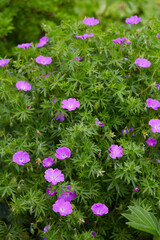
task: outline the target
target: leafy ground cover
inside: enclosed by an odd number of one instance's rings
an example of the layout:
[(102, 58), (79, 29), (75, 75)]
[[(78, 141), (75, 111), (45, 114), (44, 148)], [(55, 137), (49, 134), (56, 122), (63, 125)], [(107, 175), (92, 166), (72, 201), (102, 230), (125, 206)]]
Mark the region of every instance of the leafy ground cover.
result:
[(160, 39), (158, 31), (160, 24), (158, 19), (144, 20), (137, 16), (125, 19), (123, 23), (110, 23), (104, 32), (102, 21), (86, 18), (80, 21), (63, 21), (57, 26), (52, 22), (43, 25), (45, 36), (38, 41), (20, 44), (14, 48), (14, 58), (0, 60), (0, 114), (1, 129), (0, 133), (1, 177), (0, 187), (1, 203), (0, 208), (1, 212), (0, 235), (2, 239), (95, 239), (131, 240), (136, 239), (159, 239), (159, 182), (159, 137), (160, 129), (159, 110), (160, 104), (159, 89), (160, 85), (159, 54)]

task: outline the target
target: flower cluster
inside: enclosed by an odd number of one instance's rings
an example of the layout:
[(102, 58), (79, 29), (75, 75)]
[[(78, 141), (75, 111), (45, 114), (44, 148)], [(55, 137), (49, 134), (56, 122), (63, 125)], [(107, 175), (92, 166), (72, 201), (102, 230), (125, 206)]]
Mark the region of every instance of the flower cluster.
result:
[(110, 146), (109, 151), (112, 153), (109, 153), (109, 156), (114, 159), (116, 159), (116, 157), (122, 157), (123, 155), (123, 148), (121, 146), (115, 145), (111, 145), (111, 148)]

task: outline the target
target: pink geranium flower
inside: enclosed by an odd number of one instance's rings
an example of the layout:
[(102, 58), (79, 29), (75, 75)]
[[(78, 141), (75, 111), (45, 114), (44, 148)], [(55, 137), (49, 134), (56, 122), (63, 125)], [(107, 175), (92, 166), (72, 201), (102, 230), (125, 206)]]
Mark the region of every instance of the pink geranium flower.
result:
[(20, 165), (24, 165), (26, 163), (30, 161), (29, 154), (27, 152), (20, 151), (16, 152), (13, 156), (13, 162), (15, 162)]
[(94, 203), (92, 207), (91, 208), (91, 209), (95, 215), (99, 216), (100, 215), (101, 216), (108, 213), (108, 208), (105, 204), (99, 203), (95, 204)]
[(110, 157), (114, 159), (116, 159), (116, 157), (122, 157), (123, 155), (123, 148), (121, 146), (115, 145), (111, 145), (111, 148), (110, 146), (109, 151), (112, 153), (109, 153)]
[(37, 43), (37, 47), (43, 47), (45, 44), (46, 46), (46, 44), (49, 40), (49, 38), (45, 36), (40, 39), (38, 45)]
[(54, 169), (50, 168), (45, 171), (45, 176), (44, 176), (47, 181), (52, 183), (52, 185), (55, 185), (59, 182), (63, 182), (64, 180), (64, 176), (58, 168)]
[(80, 107), (80, 105), (79, 101), (78, 101), (74, 98), (70, 98), (67, 100), (63, 100), (62, 102), (62, 106), (60, 106), (64, 109), (68, 109), (70, 111), (75, 110), (75, 109)]
[(59, 147), (56, 151), (55, 155), (58, 159), (62, 160), (68, 158), (70, 158), (71, 152), (72, 151), (68, 148), (64, 147), (60, 148)]
[[(71, 191), (63, 191), (62, 189), (62, 192), (60, 196), (60, 198), (57, 194), (57, 199), (64, 199), (64, 200), (69, 202), (76, 197), (77, 193), (76, 195), (76, 192), (72, 193)], [(71, 187), (72, 186), (68, 185), (67, 189), (71, 189)]]
[(78, 36), (75, 37), (77, 38), (86, 39), (90, 37), (93, 37), (93, 33), (89, 33), (91, 34), (86, 34)]
[(29, 43), (25, 43), (16, 45), (20, 48), (24, 49), (28, 49), (30, 47), (32, 47), (30, 46), (34, 43), (33, 42)]
[(49, 196), (53, 196), (56, 192), (55, 189), (53, 192), (52, 187), (53, 186), (48, 186), (46, 189), (46, 191)]
[(125, 22), (129, 24), (139, 24), (137, 23), (141, 22), (141, 17), (139, 17), (135, 15), (136, 16), (131, 16), (131, 17), (126, 19)]
[(50, 157), (46, 158), (45, 158), (42, 163), (44, 167), (48, 167), (52, 166), (55, 162), (56, 161), (52, 161), (54, 160)]
[(60, 199), (56, 201), (54, 205), (53, 203), (53, 211), (55, 212), (59, 212), (61, 216), (65, 216), (72, 213), (72, 204), (71, 206), (70, 202), (64, 200), (64, 199)]
[(149, 145), (148, 146), (154, 147), (157, 143), (157, 141), (156, 140), (152, 138), (147, 138), (149, 139), (145, 142)]
[(22, 81), (20, 81), (16, 83), (16, 86), (18, 90), (29, 91), (31, 90), (31, 86), (28, 82)]
[(153, 133), (154, 132), (155, 133), (156, 132), (160, 133), (160, 120), (158, 119), (152, 119), (149, 121), (149, 125), (151, 125), (151, 129)]
[(50, 57), (45, 57), (41, 55), (40, 56), (36, 58), (36, 62), (43, 65), (47, 65), (51, 63), (52, 62), (52, 58)]
[[(122, 47), (124, 43), (128, 45), (129, 44), (131, 44), (131, 42), (128, 42), (126, 39), (126, 37), (121, 37), (123, 38), (119, 38), (112, 40), (112, 41), (117, 44), (122, 44)], [(128, 59), (127, 58), (127, 60), (128, 60)]]
[(142, 68), (146, 68), (150, 67), (151, 63), (151, 62), (146, 59), (142, 58), (138, 58), (135, 60), (135, 64), (136, 64)]
[(160, 38), (160, 34), (159, 33), (156, 35), (159, 39)]
[(158, 107), (160, 107), (160, 105), (159, 101), (158, 101), (154, 99), (149, 98), (146, 100), (147, 106), (147, 107), (151, 108), (155, 110), (158, 110)]
[(1, 60), (0, 61), (0, 67), (3, 67), (8, 64), (10, 60), (8, 59), (3, 59)]
[(99, 21), (93, 17), (87, 17), (89, 18), (84, 18), (83, 23), (89, 26), (91, 26), (99, 24)]

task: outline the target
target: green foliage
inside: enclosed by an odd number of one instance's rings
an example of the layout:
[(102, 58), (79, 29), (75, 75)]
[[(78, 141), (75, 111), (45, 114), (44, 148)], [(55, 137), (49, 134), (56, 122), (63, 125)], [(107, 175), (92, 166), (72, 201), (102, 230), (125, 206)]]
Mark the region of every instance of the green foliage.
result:
[(154, 214), (147, 211), (141, 207), (137, 206), (133, 207), (134, 206), (129, 206), (129, 210), (131, 211), (131, 214), (122, 214), (123, 216), (127, 218), (130, 222), (127, 222), (128, 225), (134, 228), (151, 234), (155, 236), (160, 238), (160, 229), (159, 222), (155, 216), (154, 215)]
[[(153, 149), (146, 144), (147, 137), (152, 137), (159, 142), (159, 133), (153, 133), (148, 123), (150, 119), (155, 119), (159, 117), (159, 112), (146, 107), (146, 98), (152, 98), (160, 101), (157, 85), (160, 74), (159, 63), (160, 63), (159, 50), (160, 40), (156, 37), (160, 24), (157, 19), (152, 19), (136, 26), (128, 26), (127, 24), (111, 23), (104, 28), (103, 23), (91, 28), (82, 23), (82, 17), (81, 22), (70, 20), (62, 21), (59, 26), (49, 20), (43, 25), (43, 29), (50, 41), (42, 48), (36, 48), (36, 40), (31, 48), (25, 49), (14, 48), (14, 58), (10, 58), (10, 63), (0, 70), (0, 154), (1, 158), (0, 165), (0, 200), (7, 210), (6, 216), (1, 217), (0, 230), (1, 238), (22, 239), (42, 239), (44, 234), (43, 228), (47, 225), (51, 225), (50, 229), (45, 235), (46, 239), (93, 239), (92, 233), (95, 232), (99, 240), (116, 239), (149, 239), (148, 235), (132, 229), (125, 224), (125, 218), (121, 216), (130, 204), (134, 204), (137, 208), (129, 207), (139, 213), (139, 206), (153, 211), (159, 219), (159, 200), (160, 196), (159, 185), (159, 166), (157, 160), (159, 156), (159, 148), (158, 143)], [(52, 190), (56, 190), (56, 194), (52, 197), (46, 194), (46, 189), (49, 185), (44, 176), (45, 168), (42, 164), (42, 160), (48, 156), (52, 157), (55, 162), (52, 167), (60, 169), (65, 177), (65, 182), (54, 185)], [(62, 192), (70, 184), (77, 195), (72, 201), (73, 214), (62, 216), (52, 210), (52, 206)], [(80, 103), (80, 108), (70, 112), (60, 106), (63, 99), (76, 98)], [(29, 153), (30, 161), (23, 166), (16, 164), (13, 160), (13, 155), (20, 150)], [(91, 210), (91, 206), (95, 203), (105, 203), (109, 209), (109, 214), (97, 217)], [(64, 146), (71, 149), (71, 158), (60, 161), (55, 158), (56, 149)], [(109, 149), (112, 144), (123, 146), (123, 157), (114, 159), (109, 156)], [(37, 64), (35, 60), (39, 55), (50, 56), (53, 60), (51, 64), (45, 66)], [(143, 57), (151, 61), (151, 67), (141, 69), (134, 63), (136, 59)], [(22, 91), (17, 89), (15, 84), (19, 81), (25, 81), (30, 83), (32, 87), (31, 91)], [(111, 40), (124, 36), (133, 43), (129, 45), (117, 45)], [(94, 37), (86, 39), (76, 39), (76, 35), (93, 32)], [(65, 121), (55, 121), (60, 110), (65, 117)], [(105, 125), (101, 128), (95, 124), (96, 117)], [(156, 235), (155, 228), (152, 233), (152, 222), (147, 222), (151, 234)], [(37, 9), (46, 8), (43, 3), (39, 4), (35, 2)], [(23, 2), (30, 7), (35, 7), (32, 1)], [(126, 130), (133, 126), (135, 130), (126, 134)], [(83, 57), (81, 61), (72, 60), (79, 56)], [(45, 77), (48, 72), (52, 72), (55, 74)], [(150, 218), (155, 220), (152, 214), (148, 213)], [(139, 188), (138, 192), (133, 191), (135, 187)], [(108, 1), (111, 7), (114, 1)], [(139, 218), (140, 223), (147, 224)], [(106, 6), (104, 2), (102, 14)], [(97, 6), (93, 0), (93, 7)], [(124, 134), (120, 133), (125, 128)], [(77, 6), (81, 6), (80, 1)], [(128, 60), (124, 60), (127, 56)]]

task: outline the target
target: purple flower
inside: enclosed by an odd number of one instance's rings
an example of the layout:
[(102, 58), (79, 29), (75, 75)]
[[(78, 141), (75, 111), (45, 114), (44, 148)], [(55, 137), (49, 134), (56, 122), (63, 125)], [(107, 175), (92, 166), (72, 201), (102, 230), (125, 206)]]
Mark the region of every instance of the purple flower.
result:
[(151, 129), (153, 133), (154, 132), (155, 133), (156, 132), (160, 133), (160, 120), (158, 119), (152, 119), (149, 121), (149, 125), (151, 125)]
[(95, 215), (96, 214), (97, 216), (101, 215), (102, 217), (103, 214), (107, 214), (108, 212), (108, 208), (105, 204), (99, 203), (95, 204), (94, 203), (92, 207), (91, 208), (91, 209)]
[(49, 196), (52, 196), (57, 192), (52, 190), (52, 186), (48, 186), (46, 189), (46, 191)]
[(129, 75), (124, 76), (127, 78), (129, 78)]
[(157, 85), (158, 91), (160, 87), (160, 86), (158, 83)]
[(159, 39), (160, 38), (160, 34), (159, 33), (156, 35)]
[(83, 59), (80, 57), (72, 59), (75, 60), (81, 61)]
[(93, 37), (93, 33), (88, 34), (90, 35), (86, 34), (78, 36), (76, 36), (76, 38), (87, 39), (89, 37)]
[(48, 225), (44, 227), (44, 231), (45, 233), (50, 229), (50, 225)]
[(95, 124), (99, 126), (99, 127), (103, 127), (105, 125), (101, 123), (97, 117), (95, 123)]
[[(132, 43), (130, 41), (129, 43), (126, 39), (126, 37), (121, 37), (123, 38), (119, 38), (112, 40), (112, 41), (117, 44), (122, 44), (122, 47), (124, 43), (127, 45)], [(128, 59), (127, 58), (127, 60), (128, 60)]]
[(131, 17), (126, 19), (125, 22), (129, 24), (139, 24), (137, 23), (141, 22), (141, 17), (139, 17), (135, 15), (136, 16), (131, 16)]
[(151, 108), (155, 110), (158, 110), (158, 107), (160, 107), (160, 105), (159, 101), (149, 98), (146, 100), (147, 106), (147, 107)]
[[(76, 197), (77, 193), (76, 195), (76, 192), (72, 193), (71, 191), (63, 191), (62, 189), (62, 192), (60, 196), (60, 198), (57, 194), (57, 199), (62, 199), (69, 202)], [(67, 189), (71, 189), (71, 187), (72, 186), (68, 185)]]
[(58, 159), (62, 160), (68, 158), (70, 158), (71, 152), (72, 151), (68, 148), (64, 147), (60, 148), (59, 147), (56, 151), (55, 155)]
[(27, 108), (28, 109), (32, 106), (28, 105)]
[[(57, 115), (55, 119), (56, 121), (60, 120), (61, 122), (65, 120), (65, 115), (63, 115), (61, 111), (59, 111), (59, 115)], [(54, 112), (57, 113), (57, 111)], [(55, 101), (55, 100), (54, 99), (54, 101)]]
[(125, 58), (123, 59), (127, 61), (128, 59), (129, 58)]
[(63, 182), (64, 180), (64, 176), (58, 168), (54, 169), (50, 168), (45, 171), (45, 175), (44, 176), (47, 181), (52, 183), (52, 185), (55, 185), (59, 182)]
[(13, 162), (15, 162), (20, 165), (24, 165), (26, 163), (30, 161), (29, 154), (27, 152), (20, 151), (16, 152), (13, 156)]
[(123, 44), (126, 39), (126, 37), (121, 37), (123, 38), (119, 38), (112, 40), (112, 41), (117, 44)]
[(129, 128), (129, 132), (132, 131), (134, 131), (134, 127), (133, 126)]
[(32, 47), (30, 46), (34, 43), (32, 42), (30, 43), (28, 43), (18, 44), (18, 47), (24, 49), (28, 49), (30, 47)]
[(109, 153), (110, 157), (114, 159), (116, 159), (116, 157), (122, 157), (123, 155), (123, 148), (121, 146), (115, 145), (111, 145), (111, 148), (110, 146), (109, 151), (111, 151), (111, 153)]
[(134, 188), (134, 190), (135, 192), (139, 191), (139, 188)]
[(50, 157), (46, 158), (45, 158), (42, 163), (44, 167), (48, 167), (52, 166), (55, 162), (56, 161), (52, 161), (54, 160)]
[(3, 67), (9, 63), (10, 59), (4, 59), (0, 60), (0, 67)]
[(50, 57), (45, 57), (41, 55), (36, 58), (36, 62), (43, 65), (47, 65), (51, 63), (52, 62), (52, 58)]
[(70, 202), (64, 200), (64, 199), (60, 199), (56, 201), (54, 205), (53, 203), (53, 211), (55, 212), (59, 212), (61, 216), (65, 216), (72, 213), (72, 204), (71, 206)]
[(53, 75), (55, 75), (51, 72), (47, 73), (47, 75), (45, 77), (45, 78), (52, 74)]
[(28, 82), (22, 81), (20, 81), (16, 83), (16, 86), (18, 90), (29, 91), (31, 90), (31, 86)]
[(49, 40), (49, 38), (44, 36), (45, 37), (43, 37), (40, 39), (38, 45), (37, 43), (37, 47), (43, 47), (45, 44), (46, 46), (46, 44)]
[(94, 232), (92, 232), (93, 237), (97, 238), (96, 237), (96, 233)]
[(159, 163), (160, 163), (160, 160), (158, 159), (155, 160)]
[(91, 26), (99, 24), (99, 22), (96, 18), (95, 20), (94, 17), (87, 17), (89, 18), (84, 18), (83, 23), (89, 26)]
[(125, 133), (123, 134), (128, 134), (129, 130), (128, 132), (128, 129), (123, 129), (121, 132), (121, 134)]
[(70, 111), (75, 110), (75, 109), (80, 107), (80, 105), (79, 101), (78, 101), (74, 98), (70, 98), (67, 100), (63, 100), (62, 102), (62, 106), (60, 106), (64, 109), (68, 109)]
[(147, 138), (149, 139), (145, 142), (149, 145), (148, 146), (154, 147), (157, 143), (157, 141), (156, 140), (152, 138)]
[(142, 68), (146, 68), (150, 67), (151, 63), (151, 62), (146, 59), (142, 58), (138, 58), (135, 60), (135, 64), (136, 64)]

